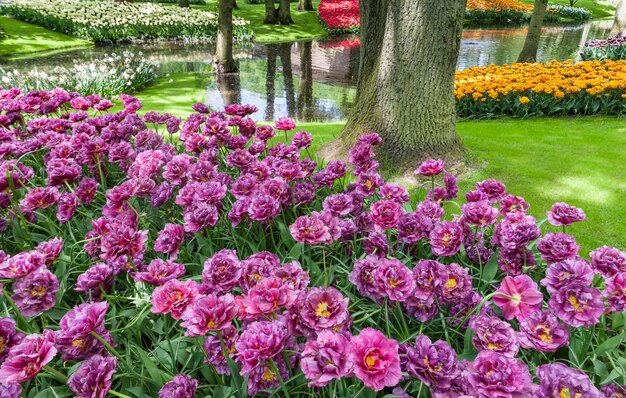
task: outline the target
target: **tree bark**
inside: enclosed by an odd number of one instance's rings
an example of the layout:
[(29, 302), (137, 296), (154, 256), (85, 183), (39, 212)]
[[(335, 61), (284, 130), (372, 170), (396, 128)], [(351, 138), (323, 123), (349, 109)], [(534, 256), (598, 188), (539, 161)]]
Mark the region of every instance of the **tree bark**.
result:
[(178, 3), (179, 7), (184, 8), (189, 8), (189, 0), (178, 0)]
[(233, 33), (232, 10), (232, 0), (219, 0), (218, 23), (218, 33), (215, 54), (213, 58), (213, 68), (218, 73), (228, 73), (237, 72), (238, 66), (233, 57)]
[(335, 141), (323, 148), (322, 155), (332, 158), (343, 157), (361, 133), (378, 132), (384, 141), (377, 151), (380, 163), (403, 171), (415, 167), (418, 162), (426, 158), (437, 157), (457, 161), (464, 155), (464, 148), (455, 130), (454, 76), (459, 52), (466, 0), (381, 0), (359, 2), (361, 21), (361, 47), (360, 68), (355, 105), (341, 136)]
[(307, 122), (313, 121), (314, 115), (313, 96), (312, 60), (312, 42), (310, 41), (297, 43), (300, 47), (300, 65), (301, 69), (300, 78), (298, 89), (297, 106), (297, 116), (299, 120)]
[(294, 23), (294, 22), (291, 16), (290, 5), (290, 0), (280, 0), (280, 2), (278, 12), (278, 22), (283, 25), (289, 25)]
[(314, 11), (314, 6), (313, 8), (312, 0), (299, 0), (298, 8), (296, 8), (300, 11)]
[(277, 11), (275, 8), (274, 4), (274, 0), (265, 0), (265, 13), (264, 24), (276, 24), (278, 23), (277, 16)]
[(618, 37), (622, 37), (626, 36), (626, 0), (619, 0), (619, 1), (616, 7), (614, 22), (610, 35)]
[(266, 101), (265, 120), (273, 120), (274, 118), (275, 86), (276, 70), (277, 44), (268, 44), (266, 46), (267, 58), (266, 81)]
[(536, 62), (539, 43), (541, 36), (541, 32), (543, 25), (544, 17), (546, 13), (548, 2), (548, 0), (535, 0), (534, 7), (524, 46), (518, 58), (518, 62)]

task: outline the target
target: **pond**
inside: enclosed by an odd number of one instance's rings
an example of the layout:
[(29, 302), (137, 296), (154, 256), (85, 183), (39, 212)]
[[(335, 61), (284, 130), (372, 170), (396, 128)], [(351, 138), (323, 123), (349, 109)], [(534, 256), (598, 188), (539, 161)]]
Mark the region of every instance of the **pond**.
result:
[[(229, 103), (243, 103), (255, 105), (259, 110), (253, 117), (257, 120), (271, 120), (283, 116), (290, 116), (302, 121), (328, 121), (345, 120), (354, 103), (359, 60), (359, 37), (342, 36), (309, 41), (275, 44), (253, 44), (239, 45), (236, 49), (236, 56), (240, 63), (240, 73), (214, 78), (210, 65), (213, 48), (208, 45), (154, 44), (94, 47), (38, 57), (8, 61), (0, 61), (0, 67), (7, 69), (29, 70), (33, 68), (44, 70), (60, 65), (68, 65), (75, 61), (83, 62), (115, 52), (129, 51), (143, 53), (145, 57), (159, 61), (162, 76), (174, 87), (178, 77), (190, 74), (197, 74), (207, 79), (206, 92), (201, 95), (209, 106), (218, 109)], [(457, 69), (463, 69), (471, 67), (515, 62), (524, 42), (527, 31), (526, 27), (504, 28), (470, 28), (464, 29)], [(604, 21), (572, 25), (544, 26), (538, 55), (539, 61), (575, 59), (587, 40), (607, 37), (612, 21)]]

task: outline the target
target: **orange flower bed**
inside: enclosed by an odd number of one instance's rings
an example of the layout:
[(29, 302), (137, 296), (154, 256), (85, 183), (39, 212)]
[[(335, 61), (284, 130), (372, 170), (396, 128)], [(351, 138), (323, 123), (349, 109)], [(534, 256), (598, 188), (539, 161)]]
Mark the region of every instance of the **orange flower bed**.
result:
[(527, 4), (517, 0), (468, 0), (467, 2), (466, 9), (472, 11), (513, 11), (532, 12), (533, 8), (533, 4)]

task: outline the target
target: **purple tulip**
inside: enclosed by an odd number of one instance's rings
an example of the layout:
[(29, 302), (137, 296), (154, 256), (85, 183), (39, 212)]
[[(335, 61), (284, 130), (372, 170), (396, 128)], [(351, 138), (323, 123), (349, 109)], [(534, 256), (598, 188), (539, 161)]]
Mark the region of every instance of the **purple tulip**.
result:
[(116, 370), (117, 358), (108, 356), (95, 355), (82, 363), (78, 368), (69, 378), (67, 383), (71, 390), (75, 393), (77, 398), (104, 398), (108, 393), (111, 388), (112, 382), (112, 377)]
[(550, 311), (536, 311), (520, 322), (519, 327), (520, 331), (518, 335), (521, 346), (525, 348), (538, 350), (544, 352), (553, 352), (569, 343), (569, 329), (564, 325), (559, 323), (556, 317)]
[(350, 348), (350, 342), (345, 336), (327, 330), (319, 333), (316, 340), (308, 341), (301, 355), (300, 366), (305, 376), (310, 380), (309, 387), (322, 387), (328, 384), (332, 379), (339, 379), (350, 374), (354, 363)]

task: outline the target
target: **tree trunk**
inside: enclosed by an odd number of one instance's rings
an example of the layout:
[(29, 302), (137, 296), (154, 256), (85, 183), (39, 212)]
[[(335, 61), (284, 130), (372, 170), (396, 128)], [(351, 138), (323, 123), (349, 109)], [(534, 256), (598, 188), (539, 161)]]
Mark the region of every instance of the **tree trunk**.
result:
[(291, 16), (290, 7), (290, 0), (280, 0), (280, 2), (278, 12), (278, 21), (280, 24), (287, 25), (293, 24), (294, 22)]
[(622, 37), (626, 36), (626, 0), (619, 0), (619, 1), (616, 7), (614, 22), (610, 35), (618, 37)]
[(294, 87), (292, 66), (291, 57), (291, 49), (292, 43), (284, 43), (279, 45), (280, 50), (279, 52), (282, 68), (283, 79), (285, 90), (285, 94), (287, 109), (287, 116), (291, 117), (295, 117), (295, 92)]
[(359, 135), (372, 131), (380, 134), (384, 141), (377, 153), (380, 162), (398, 169), (414, 168), (419, 161), (431, 157), (440, 157), (450, 160), (460, 160), (464, 152), (463, 145), (455, 130), (455, 116), (454, 81), (456, 65), (459, 52), (466, 0), (382, 0), (382, 1), (359, 1), (361, 24), (361, 49), (360, 68), (355, 105), (341, 136), (322, 150), (324, 156), (333, 158), (344, 157)]
[(297, 43), (300, 47), (300, 62), (301, 72), (298, 90), (297, 107), (297, 115), (299, 120), (307, 122), (313, 121), (314, 114), (313, 99), (313, 95), (312, 60), (312, 42), (310, 41)]
[(189, 8), (189, 0), (178, 0), (178, 3), (179, 7), (184, 8)]
[(238, 71), (238, 66), (233, 57), (233, 33), (232, 10), (232, 0), (219, 0), (218, 23), (218, 33), (215, 54), (213, 58), (213, 68), (218, 73), (229, 73)]
[(524, 46), (518, 58), (518, 62), (536, 62), (539, 43), (545, 14), (547, 8), (548, 0), (535, 0), (534, 7)]
[(273, 120), (274, 118), (275, 87), (276, 70), (277, 44), (269, 44), (266, 45), (267, 57), (266, 82), (266, 101), (265, 120)]
[(265, 0), (265, 13), (264, 24), (276, 24), (278, 23), (277, 16), (277, 11), (275, 8), (274, 4), (274, 0)]
[(299, 0), (298, 8), (296, 8), (300, 11), (314, 11), (314, 6), (313, 8), (312, 0)]

